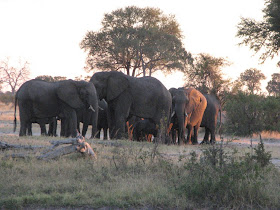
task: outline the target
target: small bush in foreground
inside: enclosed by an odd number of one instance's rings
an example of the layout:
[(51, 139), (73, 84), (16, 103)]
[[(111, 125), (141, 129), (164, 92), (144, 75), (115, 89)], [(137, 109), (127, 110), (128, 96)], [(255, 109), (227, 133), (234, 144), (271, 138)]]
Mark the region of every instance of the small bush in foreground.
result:
[[(186, 163), (185, 168), (187, 171), (186, 175), (182, 178), (183, 182), (179, 188), (181, 193), (189, 199), (198, 203), (201, 203), (204, 207), (223, 208), (280, 208), (280, 201), (279, 197), (280, 193), (279, 186), (280, 186), (279, 175), (279, 171), (269, 164), (271, 156), (269, 153), (265, 152), (262, 142), (254, 150), (254, 154), (247, 153), (245, 157), (238, 158), (236, 155), (236, 151), (226, 154), (222, 147), (214, 146), (204, 150), (202, 155), (199, 159), (195, 153), (192, 153), (192, 157), (188, 163)], [(279, 188), (274, 188), (276, 184)]]

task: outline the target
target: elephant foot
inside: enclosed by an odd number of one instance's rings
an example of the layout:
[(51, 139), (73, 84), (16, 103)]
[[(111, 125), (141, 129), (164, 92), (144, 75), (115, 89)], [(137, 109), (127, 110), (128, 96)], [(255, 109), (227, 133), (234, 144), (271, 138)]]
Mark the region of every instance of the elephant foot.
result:
[(205, 144), (209, 144), (209, 140), (203, 140), (200, 144), (200, 145)]
[(210, 140), (210, 144), (212, 145), (216, 143), (216, 141), (214, 140)]
[(196, 141), (191, 143), (193, 144), (191, 145), (198, 145), (198, 142)]

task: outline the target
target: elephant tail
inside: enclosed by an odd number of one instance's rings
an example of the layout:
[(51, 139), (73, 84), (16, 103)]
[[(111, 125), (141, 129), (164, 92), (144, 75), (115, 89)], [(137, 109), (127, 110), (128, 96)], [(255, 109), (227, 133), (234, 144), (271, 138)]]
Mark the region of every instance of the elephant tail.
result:
[(16, 114), (17, 100), (17, 95), (16, 93), (14, 107), (15, 107), (14, 110), (14, 128), (13, 130), (15, 133), (17, 124)]
[(220, 139), (222, 139), (222, 108), (220, 105), (219, 109), (220, 121), (219, 125), (218, 132), (220, 136)]

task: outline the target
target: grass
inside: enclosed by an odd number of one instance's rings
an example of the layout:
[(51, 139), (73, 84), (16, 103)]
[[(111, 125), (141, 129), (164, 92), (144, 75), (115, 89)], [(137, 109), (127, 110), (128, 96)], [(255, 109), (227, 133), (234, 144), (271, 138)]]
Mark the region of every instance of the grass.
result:
[[(34, 208), (90, 208), (113, 207), (124, 208), (204, 209), (253, 209), (257, 208), (280, 209), (280, 171), (267, 161), (270, 154), (274, 159), (280, 159), (279, 146), (264, 144), (262, 149), (255, 145), (253, 149), (248, 145), (240, 145), (230, 141), (226, 146), (220, 147), (220, 141), (216, 146), (204, 145), (195, 145), (171, 146), (142, 142), (133, 142), (126, 140), (118, 140), (106, 141), (89, 139), (88, 141), (96, 152), (98, 157), (95, 161), (78, 154), (71, 154), (52, 161), (41, 161), (33, 157), (43, 149), (28, 152), (32, 158), (24, 159), (5, 159), (4, 156), (11, 153), (26, 153), (27, 151), (6, 150), (0, 152), (0, 208), (7, 209)], [(8, 124), (6, 128), (0, 127), (0, 140), (10, 143), (32, 145), (49, 145), (49, 141), (53, 139), (59, 139), (59, 137), (44, 137), (40, 136), (20, 137), (11, 133), (12, 124)]]

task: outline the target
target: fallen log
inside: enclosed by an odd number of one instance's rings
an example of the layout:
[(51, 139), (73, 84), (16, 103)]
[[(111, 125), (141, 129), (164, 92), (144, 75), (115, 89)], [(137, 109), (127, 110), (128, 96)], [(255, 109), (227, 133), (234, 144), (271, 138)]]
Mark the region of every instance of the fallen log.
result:
[[(0, 149), (8, 149), (6, 148), (15, 149), (31, 149), (46, 148), (45, 150), (35, 157), (40, 160), (48, 160), (55, 159), (61, 156), (76, 152), (81, 152), (79, 153), (85, 154), (96, 159), (97, 157), (94, 151), (90, 145), (86, 142), (83, 136), (82, 136), (78, 133), (77, 137), (75, 138), (66, 139), (62, 140), (56, 140), (50, 141), (51, 146), (37, 146), (23, 145), (19, 145), (9, 144), (5, 142), (0, 142)], [(6, 158), (10, 157), (13, 158), (24, 158), (31, 157), (30, 155), (26, 154), (10, 154), (3, 157)], [(72, 145), (59, 147), (58, 149), (57, 147), (62, 145), (64, 144), (70, 144)]]
[(10, 144), (5, 142), (1, 142), (0, 140), (0, 149), (4, 149), (2, 150), (7, 149), (31, 149), (31, 150), (43, 148), (46, 146), (42, 146), (36, 145), (38, 146), (34, 145), (36, 146), (28, 145), (22, 145)]
[(76, 146), (72, 145), (71, 145), (69, 146), (68, 146), (60, 148), (57, 149), (46, 153), (36, 157), (39, 159), (45, 160), (49, 160), (57, 158), (61, 156), (66, 155), (77, 151)]
[[(61, 140), (55, 140), (49, 141), (52, 145), (57, 146), (61, 145), (62, 144), (76, 144), (77, 142), (77, 136), (76, 138), (72, 138)], [(79, 138), (81, 138), (80, 136)]]

